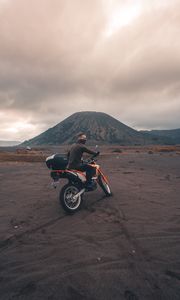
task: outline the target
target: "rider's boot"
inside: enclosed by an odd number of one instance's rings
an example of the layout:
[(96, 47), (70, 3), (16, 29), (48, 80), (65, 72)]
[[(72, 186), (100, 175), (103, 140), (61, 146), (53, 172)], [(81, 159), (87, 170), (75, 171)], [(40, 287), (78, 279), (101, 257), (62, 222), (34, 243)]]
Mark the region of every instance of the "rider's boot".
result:
[(90, 180), (86, 182), (85, 186), (88, 191), (93, 190), (93, 180)]

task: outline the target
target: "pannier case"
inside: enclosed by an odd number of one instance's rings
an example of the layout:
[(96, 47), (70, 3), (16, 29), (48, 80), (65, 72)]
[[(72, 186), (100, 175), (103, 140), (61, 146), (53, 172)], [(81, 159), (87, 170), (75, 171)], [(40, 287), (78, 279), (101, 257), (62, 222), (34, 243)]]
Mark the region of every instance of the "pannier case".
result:
[(49, 169), (56, 170), (65, 170), (67, 166), (68, 162), (67, 155), (63, 154), (55, 154), (46, 158), (46, 164)]

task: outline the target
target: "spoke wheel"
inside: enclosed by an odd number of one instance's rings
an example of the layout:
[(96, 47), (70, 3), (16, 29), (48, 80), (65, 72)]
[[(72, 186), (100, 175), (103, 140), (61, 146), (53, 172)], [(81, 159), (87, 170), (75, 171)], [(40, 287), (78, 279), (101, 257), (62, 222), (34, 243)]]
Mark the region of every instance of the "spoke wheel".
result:
[(79, 188), (71, 184), (66, 184), (62, 189), (60, 193), (60, 202), (62, 206), (66, 212), (73, 213), (78, 210), (79, 210), (82, 203), (82, 195), (76, 198), (75, 196), (80, 190)]

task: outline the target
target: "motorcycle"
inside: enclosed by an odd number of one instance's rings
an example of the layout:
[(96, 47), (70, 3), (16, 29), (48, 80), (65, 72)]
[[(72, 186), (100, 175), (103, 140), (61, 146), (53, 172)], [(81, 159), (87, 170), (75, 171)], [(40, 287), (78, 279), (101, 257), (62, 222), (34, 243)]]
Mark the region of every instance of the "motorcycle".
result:
[(95, 156), (90, 157), (89, 159), (83, 162), (90, 164), (95, 170), (95, 175), (92, 179), (92, 187), (89, 191), (86, 186), (86, 173), (81, 171), (76, 170), (66, 169), (68, 161), (66, 155), (56, 154), (46, 158), (46, 165), (51, 171), (50, 175), (53, 180), (53, 186), (56, 187), (60, 179), (67, 179), (68, 183), (63, 186), (61, 190), (59, 195), (59, 199), (60, 203), (65, 211), (69, 213), (74, 213), (80, 209), (83, 201), (83, 197), (86, 192), (90, 192), (96, 190), (99, 183), (99, 185), (107, 197), (111, 196), (112, 194), (107, 177), (102, 173), (100, 166), (96, 162)]

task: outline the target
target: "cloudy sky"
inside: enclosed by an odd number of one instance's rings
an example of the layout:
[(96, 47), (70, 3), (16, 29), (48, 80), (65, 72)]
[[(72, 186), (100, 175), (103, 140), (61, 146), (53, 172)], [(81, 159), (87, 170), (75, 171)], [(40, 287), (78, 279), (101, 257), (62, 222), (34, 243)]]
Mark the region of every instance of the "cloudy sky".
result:
[(15, 0), (0, 0), (0, 118), (1, 122), (0, 131), (0, 140), (22, 140), (31, 138), (49, 128), (55, 125), (74, 112), (87, 110), (102, 111), (110, 114), (122, 122), (136, 129), (157, 129), (180, 128), (180, 0), (174, 0)]

